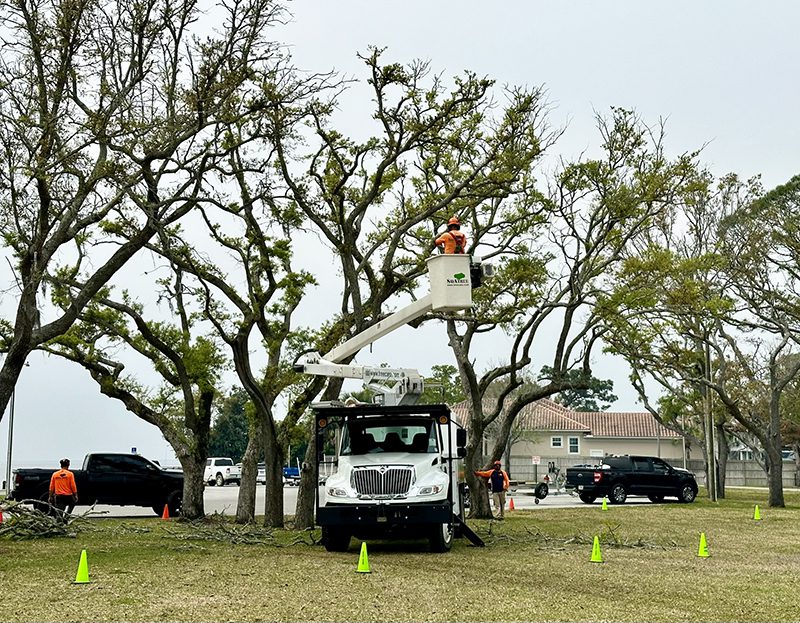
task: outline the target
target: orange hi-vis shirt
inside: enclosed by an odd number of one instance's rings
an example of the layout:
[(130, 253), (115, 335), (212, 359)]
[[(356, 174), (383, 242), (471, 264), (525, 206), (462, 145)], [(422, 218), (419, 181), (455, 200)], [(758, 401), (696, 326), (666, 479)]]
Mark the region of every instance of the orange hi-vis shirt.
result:
[[(445, 249), (445, 254), (465, 253), (467, 241), (466, 235), (457, 230), (448, 230), (437, 238), (434, 245), (439, 246), (444, 245)], [(456, 246), (460, 246), (460, 251), (456, 251)]]
[(77, 493), (77, 490), (73, 473), (66, 469), (62, 469), (52, 474), (50, 485), (50, 493), (56, 495), (72, 495)]

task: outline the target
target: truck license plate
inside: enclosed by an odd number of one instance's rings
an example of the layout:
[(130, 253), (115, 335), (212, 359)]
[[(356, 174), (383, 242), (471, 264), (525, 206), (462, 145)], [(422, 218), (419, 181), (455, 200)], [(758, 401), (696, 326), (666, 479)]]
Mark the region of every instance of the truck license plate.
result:
[(377, 520), (379, 523), (382, 522), (387, 522), (388, 520), (389, 519), (385, 516), (378, 516)]

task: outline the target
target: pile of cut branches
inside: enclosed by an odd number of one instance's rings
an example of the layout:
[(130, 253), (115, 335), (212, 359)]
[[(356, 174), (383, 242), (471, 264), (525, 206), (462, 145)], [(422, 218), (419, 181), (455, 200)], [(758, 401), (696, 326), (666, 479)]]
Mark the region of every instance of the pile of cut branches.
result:
[(41, 507), (41, 502), (30, 500), (15, 502), (4, 500), (0, 506), (3, 516), (3, 521), (0, 525), (0, 538), (19, 540), (59, 537), (74, 537), (82, 530), (92, 529), (86, 518), (92, 514), (97, 514), (93, 507), (81, 515), (73, 515), (65, 514), (51, 506), (46, 504), (46, 511), (38, 510), (36, 506)]

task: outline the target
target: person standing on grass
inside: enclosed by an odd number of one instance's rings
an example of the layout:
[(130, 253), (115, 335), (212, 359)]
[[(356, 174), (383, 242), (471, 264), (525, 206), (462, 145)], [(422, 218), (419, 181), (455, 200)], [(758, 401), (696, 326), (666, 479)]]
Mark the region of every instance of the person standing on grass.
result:
[(497, 459), (493, 465), (493, 470), (477, 471), (473, 472), (477, 476), (488, 479), (489, 487), (492, 493), (494, 504), (499, 513), (498, 519), (503, 520), (504, 518), (505, 495), (509, 487), (509, 479), (507, 473), (501, 469), (501, 462)]
[(61, 469), (52, 474), (50, 483), (49, 494), (49, 498), (50, 504), (54, 506), (63, 514), (71, 513), (78, 500), (77, 490), (74, 475), (69, 469), (70, 465), (70, 460), (65, 458), (60, 461)]

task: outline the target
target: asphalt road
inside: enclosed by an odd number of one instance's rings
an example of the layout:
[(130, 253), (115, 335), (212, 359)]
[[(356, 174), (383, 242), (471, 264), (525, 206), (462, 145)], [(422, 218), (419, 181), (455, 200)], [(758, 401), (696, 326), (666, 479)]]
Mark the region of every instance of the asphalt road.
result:
[[(552, 493), (536, 504), (532, 489), (518, 489), (510, 492), (507, 498), (507, 509), (512, 498), (516, 509), (530, 509), (545, 510), (549, 508), (580, 507), (590, 507), (581, 502), (578, 497), (564, 493)], [(207, 514), (219, 513), (232, 516), (236, 513), (239, 486), (228, 485), (224, 487), (206, 487), (204, 494), (204, 506)], [(153, 511), (147, 508), (98, 505), (94, 509), (105, 517), (154, 517)], [(294, 514), (297, 498), (297, 487), (286, 486), (284, 490), (284, 507), (286, 514)], [(265, 489), (263, 485), (258, 485), (256, 495), (256, 514), (263, 514), (265, 502)], [(629, 497), (625, 505), (650, 504), (649, 499), (642, 497)], [(78, 507), (75, 512), (80, 513), (86, 510), (86, 507)], [(601, 503), (597, 501), (593, 506), (597, 506)]]

